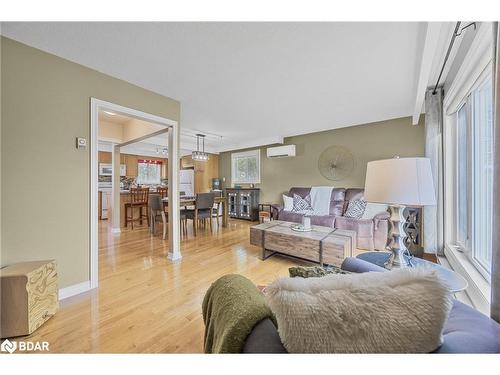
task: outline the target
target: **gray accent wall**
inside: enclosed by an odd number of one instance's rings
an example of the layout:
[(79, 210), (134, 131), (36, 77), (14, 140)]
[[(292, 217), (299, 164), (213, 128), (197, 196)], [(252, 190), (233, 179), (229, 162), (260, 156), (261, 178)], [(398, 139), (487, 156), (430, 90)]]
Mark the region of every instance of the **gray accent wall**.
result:
[[(285, 138), (285, 144), (295, 144), (297, 156), (285, 158), (271, 159), (266, 157), (266, 148), (274, 145), (260, 147), (261, 155), (261, 183), (255, 186), (261, 188), (261, 202), (282, 203), (281, 194), (289, 190), (293, 186), (317, 186), (332, 185), (336, 187), (364, 187), (367, 161), (390, 158), (396, 155), (403, 156), (424, 156), (425, 143), (424, 128), (424, 116), (421, 116), (419, 124), (415, 126), (411, 124), (411, 117), (407, 117), (308, 134)], [(330, 145), (337, 145), (345, 147), (353, 153), (355, 160), (355, 166), (350, 176), (342, 181), (329, 181), (321, 175), (318, 169), (318, 160), (321, 153)], [(219, 155), (219, 172), (221, 178), (225, 178), (224, 187), (231, 187), (231, 152), (224, 152)]]

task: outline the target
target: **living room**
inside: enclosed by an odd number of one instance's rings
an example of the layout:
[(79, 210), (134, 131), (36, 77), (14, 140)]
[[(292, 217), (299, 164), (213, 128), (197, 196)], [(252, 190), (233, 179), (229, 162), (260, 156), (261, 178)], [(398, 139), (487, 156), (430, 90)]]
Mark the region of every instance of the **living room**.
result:
[[(2, 157), (1, 350), (6, 353), (162, 354), (167, 366), (171, 353), (293, 354), (280, 358), (259, 356), (263, 364), (292, 362), (303, 368), (317, 360), (326, 366), (352, 352), (387, 372), (382, 360), (409, 362), (430, 356), (366, 356), (362, 354), (495, 354), (476, 358), (498, 364), (500, 349), (500, 249), (497, 232), (499, 136), (495, 131), (498, 120), (498, 22), (487, 18), (459, 15), (446, 21), (298, 22), (29, 22), (4, 19), (1, 24)], [(112, 140), (99, 134), (98, 123), (106, 112), (109, 120), (146, 121), (161, 127), (149, 153), (127, 150), (129, 139)], [(103, 218), (96, 182), (105, 180), (109, 209)], [(256, 356), (205, 356), (222, 366), (228, 357), (246, 363)], [(129, 171), (121, 175), (122, 156), (132, 156)], [(186, 182), (183, 171), (197, 176)], [(306, 353), (336, 356), (293, 356)], [(109, 168), (101, 174), (99, 161)], [(149, 357), (137, 356), (138, 364)]]

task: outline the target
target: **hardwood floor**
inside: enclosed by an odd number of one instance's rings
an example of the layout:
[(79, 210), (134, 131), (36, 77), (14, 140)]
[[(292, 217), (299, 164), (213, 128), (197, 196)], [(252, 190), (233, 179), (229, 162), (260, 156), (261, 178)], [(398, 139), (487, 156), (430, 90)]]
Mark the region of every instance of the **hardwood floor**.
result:
[(49, 341), (50, 352), (71, 353), (87, 352), (100, 353), (195, 353), (202, 352), (204, 327), (201, 312), (201, 305), (205, 292), (214, 280), (225, 274), (238, 273), (246, 276), (256, 284), (268, 284), (279, 276), (287, 276), (290, 265), (305, 264), (293, 259), (277, 256), (261, 261), (258, 257), (260, 249), (249, 244), (249, 221), (230, 220), (227, 228), (214, 226), (214, 231), (211, 235), (208, 228), (199, 230), (197, 238), (192, 235), (192, 227), (188, 227), (188, 236), (181, 242), (182, 260), (175, 263), (167, 260), (168, 241), (163, 241), (159, 235), (152, 237), (146, 227), (127, 230), (118, 235), (109, 233), (106, 220), (99, 223), (99, 289), (63, 300), (59, 312), (32, 335), (22, 338), (27, 341)]

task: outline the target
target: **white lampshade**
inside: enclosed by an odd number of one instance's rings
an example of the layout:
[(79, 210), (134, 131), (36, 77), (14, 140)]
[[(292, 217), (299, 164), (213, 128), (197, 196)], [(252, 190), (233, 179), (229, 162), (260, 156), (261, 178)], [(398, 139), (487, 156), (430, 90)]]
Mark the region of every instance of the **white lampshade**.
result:
[(364, 196), (366, 201), (371, 202), (410, 206), (424, 206), (436, 204), (434, 185), (431, 169), (430, 159), (421, 157), (414, 157), (410, 158), (397, 158), (368, 162), (366, 175)]

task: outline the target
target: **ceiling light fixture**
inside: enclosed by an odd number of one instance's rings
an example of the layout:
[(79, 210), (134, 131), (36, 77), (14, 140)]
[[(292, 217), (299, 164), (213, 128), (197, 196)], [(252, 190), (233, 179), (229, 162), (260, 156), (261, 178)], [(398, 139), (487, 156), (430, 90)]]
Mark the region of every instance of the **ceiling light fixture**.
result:
[(156, 149), (156, 154), (160, 154), (161, 153), (163, 155), (168, 156), (168, 148), (164, 147), (162, 148), (157, 146)]
[[(209, 159), (209, 154), (205, 152), (204, 145), (204, 143), (205, 135), (201, 134), (196, 134), (197, 142), (197, 150), (192, 152), (192, 159), (196, 161), (208, 161)], [(202, 151), (200, 151), (200, 137), (202, 141)]]

